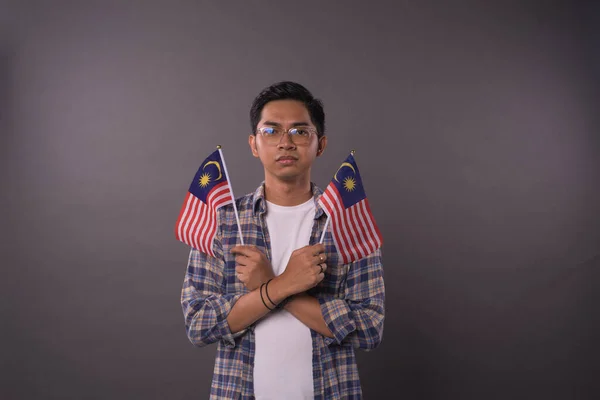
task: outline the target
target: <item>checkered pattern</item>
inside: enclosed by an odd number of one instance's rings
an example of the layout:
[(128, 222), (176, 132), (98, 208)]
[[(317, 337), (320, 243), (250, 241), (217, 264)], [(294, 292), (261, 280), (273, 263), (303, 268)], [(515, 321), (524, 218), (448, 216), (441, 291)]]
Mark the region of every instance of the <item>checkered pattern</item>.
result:
[[(326, 233), (324, 242), (328, 258), (328, 267), (324, 281), (308, 292), (319, 300), (324, 318), (335, 338), (327, 338), (312, 330), (313, 352), (313, 374), (315, 399), (360, 399), (362, 396), (354, 349), (358, 348), (369, 350), (378, 346), (382, 339), (384, 320), (384, 283), (380, 249), (360, 260), (347, 264), (342, 264), (330, 233)], [(235, 259), (229, 250), (240, 242), (232, 204), (220, 208), (218, 216), (219, 222), (214, 244), (215, 258), (195, 249), (191, 251), (182, 290), (181, 300), (188, 338), (195, 345), (201, 347), (217, 342), (217, 353), (210, 395), (210, 399), (253, 399), (253, 367), (255, 347), (254, 325), (232, 335), (226, 319), (236, 301), (248, 291), (235, 276)], [(245, 244), (258, 246), (270, 259), (270, 242), (265, 220), (266, 207), (263, 184), (255, 192), (236, 200)], [(323, 191), (313, 185), (316, 212), (310, 244), (316, 244), (325, 225), (326, 215), (317, 202)]]

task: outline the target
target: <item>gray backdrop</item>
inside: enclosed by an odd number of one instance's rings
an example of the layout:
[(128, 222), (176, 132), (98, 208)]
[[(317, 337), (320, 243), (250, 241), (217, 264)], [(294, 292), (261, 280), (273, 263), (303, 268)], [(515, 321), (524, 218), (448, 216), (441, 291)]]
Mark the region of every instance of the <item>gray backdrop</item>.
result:
[(215, 346), (199, 349), (187, 342), (179, 299), (189, 249), (174, 239), (173, 228), (185, 191), (200, 162), (219, 144), (223, 146), (234, 190), (238, 196), (253, 190), (262, 178), (262, 168), (247, 149), (248, 112), (252, 99), (263, 87), (280, 80), (298, 80), (324, 100), (330, 147), (314, 168), (314, 181), (322, 187), (353, 147), (373, 209), (383, 234), (387, 317), (383, 345), (372, 353), (359, 353), (359, 367), (366, 399), (485, 399), (500, 398), (589, 399), (600, 396), (599, 325), (600, 232), (599, 8), (590, 2), (548, 1), (245, 2), (55, 1), (6, 1), (0, 2), (1, 256), (1, 398), (176, 399), (208, 397)]

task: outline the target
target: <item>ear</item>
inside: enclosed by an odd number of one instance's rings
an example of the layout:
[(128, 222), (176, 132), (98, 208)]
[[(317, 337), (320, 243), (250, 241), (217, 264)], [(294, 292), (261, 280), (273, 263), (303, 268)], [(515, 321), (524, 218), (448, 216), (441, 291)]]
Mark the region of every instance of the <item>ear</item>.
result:
[(251, 134), (250, 136), (249, 134), (248, 142), (252, 152), (253, 156), (257, 158), (259, 157), (257, 149), (256, 136)]
[(317, 157), (321, 156), (325, 150), (325, 149), (327, 146), (327, 136), (324, 136), (319, 139), (319, 140), (317, 152)]

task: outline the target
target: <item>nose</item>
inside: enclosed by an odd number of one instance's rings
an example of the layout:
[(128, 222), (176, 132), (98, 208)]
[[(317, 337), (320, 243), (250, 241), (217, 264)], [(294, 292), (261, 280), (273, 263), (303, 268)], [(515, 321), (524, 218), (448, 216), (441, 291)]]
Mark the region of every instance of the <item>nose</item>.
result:
[(289, 133), (285, 132), (282, 136), (278, 144), (278, 148), (286, 150), (295, 149), (296, 147)]

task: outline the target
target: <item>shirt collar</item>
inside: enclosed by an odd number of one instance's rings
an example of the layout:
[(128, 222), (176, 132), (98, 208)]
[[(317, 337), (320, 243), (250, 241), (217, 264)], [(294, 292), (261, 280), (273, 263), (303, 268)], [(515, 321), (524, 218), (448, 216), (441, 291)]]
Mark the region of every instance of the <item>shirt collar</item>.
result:
[[(263, 215), (266, 211), (265, 190), (264, 188), (265, 184), (264, 180), (260, 185), (255, 191), (253, 195), (253, 210), (254, 214)], [(319, 218), (323, 215), (324, 211), (318, 202), (319, 198), (323, 194), (323, 190), (318, 187), (318, 186), (311, 182), (311, 189), (313, 194), (313, 198), (315, 203), (315, 219)]]

